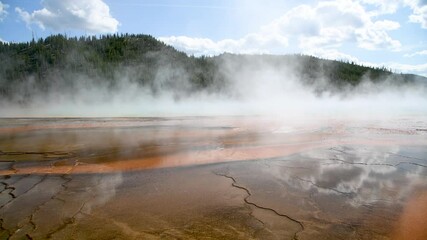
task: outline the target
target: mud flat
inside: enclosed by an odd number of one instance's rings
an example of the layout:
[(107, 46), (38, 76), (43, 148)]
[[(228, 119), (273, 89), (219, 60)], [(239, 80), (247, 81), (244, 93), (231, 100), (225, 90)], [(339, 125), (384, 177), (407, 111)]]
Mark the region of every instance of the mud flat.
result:
[(326, 119), (313, 121), (258, 117), (168, 118), (0, 119), (0, 239), (251, 239), (427, 239), (427, 145), (427, 119), (419, 117), (393, 118), (379, 121), (367, 120)]

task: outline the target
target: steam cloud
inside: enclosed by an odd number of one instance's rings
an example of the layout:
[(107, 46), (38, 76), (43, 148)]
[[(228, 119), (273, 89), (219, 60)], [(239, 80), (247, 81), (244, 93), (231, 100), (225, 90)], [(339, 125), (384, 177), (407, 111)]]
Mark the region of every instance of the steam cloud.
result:
[[(49, 91), (38, 90), (31, 78), (22, 85), (17, 85), (14, 91), (18, 92), (12, 100), (2, 100), (0, 117), (109, 117), (132, 116), (138, 117), (151, 116), (237, 115), (259, 115), (312, 116), (316, 115), (329, 116), (351, 115), (356, 116), (370, 116), (412, 114), (421, 114), (427, 112), (426, 84), (398, 84), (388, 79), (378, 83), (372, 83), (368, 77), (356, 87), (345, 87), (338, 89), (331, 84), (322, 70), (317, 71), (315, 81), (309, 82), (300, 72), (304, 73), (300, 63), (296, 62), (286, 67), (277, 66), (274, 61), (266, 61), (263, 56), (246, 56), (232, 55), (236, 57), (219, 57), (217, 75), (221, 73), (222, 79), (214, 77), (217, 81), (207, 88), (195, 91), (185, 68), (161, 56), (154, 56), (160, 59), (154, 79), (148, 84), (142, 84), (136, 81), (137, 76), (144, 75), (144, 69), (140, 67), (118, 67), (113, 74), (117, 80), (112, 84), (94, 76), (73, 73), (72, 71), (54, 72), (45, 77), (51, 84)], [(27, 92), (33, 92), (31, 101), (20, 105)], [(58, 81), (65, 75), (68, 81)]]

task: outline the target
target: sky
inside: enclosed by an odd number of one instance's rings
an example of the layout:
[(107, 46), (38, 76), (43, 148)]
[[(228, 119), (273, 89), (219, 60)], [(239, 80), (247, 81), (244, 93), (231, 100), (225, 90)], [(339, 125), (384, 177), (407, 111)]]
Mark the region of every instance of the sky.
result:
[(328, 1), (290, 0), (285, 1), (263, 0), (123, 0), (119, 1), (111, 0), (0, 0), (0, 42), (24, 42), (60, 33), (69, 36), (92, 35), (119, 33), (139, 33), (148, 34), (191, 55), (217, 55), (222, 53), (285, 54), (301, 53), (329, 59), (345, 60), (371, 66), (383, 66), (397, 72), (411, 73), (427, 76), (427, 0), (332, 0)]

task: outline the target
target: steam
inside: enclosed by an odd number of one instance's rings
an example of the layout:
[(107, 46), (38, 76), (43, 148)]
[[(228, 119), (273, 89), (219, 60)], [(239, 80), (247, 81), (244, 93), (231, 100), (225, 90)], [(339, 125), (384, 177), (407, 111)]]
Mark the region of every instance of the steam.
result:
[[(252, 56), (247, 57), (238, 55), (218, 57), (216, 61), (218, 68), (212, 85), (205, 88), (197, 88), (190, 80), (190, 74), (185, 67), (156, 53), (152, 53), (154, 58), (159, 58), (156, 74), (152, 79), (141, 83), (140, 76), (144, 76), (144, 68), (139, 66), (129, 67), (119, 67), (114, 70), (114, 83), (105, 81), (100, 77), (73, 73), (72, 71), (57, 72), (53, 71), (46, 76), (46, 81), (50, 83), (50, 90), (41, 90), (31, 78), (14, 88), (14, 99), (1, 101), (0, 117), (116, 117), (173, 116), (228, 115), (281, 115), (289, 117), (294, 116), (357, 116), (361, 117), (427, 113), (426, 84), (399, 84), (389, 78), (375, 84), (367, 76), (362, 83), (355, 87), (345, 86), (338, 88), (332, 84), (322, 69), (318, 70), (314, 82), (306, 78), (299, 62), (293, 62), (286, 66), (280, 65), (264, 56)], [(30, 94), (30, 101), (25, 99)]]

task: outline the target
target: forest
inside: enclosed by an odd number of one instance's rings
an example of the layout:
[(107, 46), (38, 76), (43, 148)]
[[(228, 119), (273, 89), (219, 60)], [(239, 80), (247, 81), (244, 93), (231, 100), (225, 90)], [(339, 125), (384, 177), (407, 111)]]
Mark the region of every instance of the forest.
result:
[(190, 56), (169, 46), (149, 35), (137, 34), (113, 34), (113, 35), (70, 37), (62, 35), (53, 35), (45, 38), (23, 43), (0, 43), (0, 100), (6, 100), (24, 104), (30, 101), (37, 95), (48, 95), (53, 92), (59, 94), (66, 92), (71, 95), (83, 87), (93, 87), (102, 86), (113, 91), (125, 83), (131, 83), (149, 89), (153, 96), (164, 90), (172, 90), (177, 94), (177, 98), (202, 91), (210, 93), (220, 93), (231, 95), (229, 87), (235, 77), (235, 73), (263, 66), (278, 70), (284, 82), (289, 78), (297, 79), (321, 95), (323, 92), (338, 93), (343, 89), (351, 89), (366, 81), (377, 83), (387, 81), (397, 85), (427, 82), (425, 78), (417, 75), (396, 73), (384, 67), (378, 68), (358, 65), (352, 62), (347, 62), (321, 59), (316, 57), (304, 55), (250, 55), (225, 53), (217, 56)]

